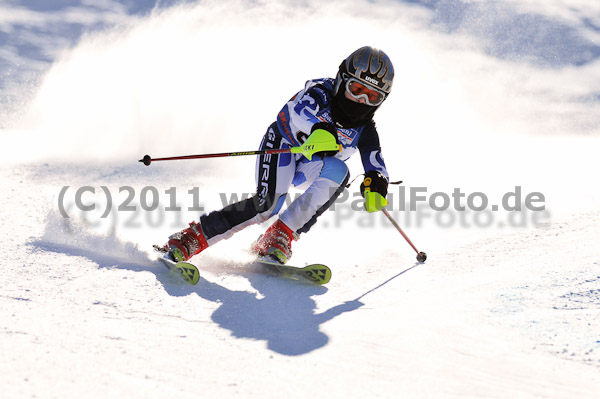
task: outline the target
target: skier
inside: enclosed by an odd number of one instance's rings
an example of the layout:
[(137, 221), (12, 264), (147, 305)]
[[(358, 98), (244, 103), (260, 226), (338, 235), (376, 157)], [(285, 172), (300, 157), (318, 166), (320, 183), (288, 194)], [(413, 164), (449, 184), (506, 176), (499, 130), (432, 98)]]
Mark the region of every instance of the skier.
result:
[[(358, 150), (365, 170), (365, 176), (361, 188), (366, 210), (372, 212), (380, 210), (387, 204), (386, 197), (389, 177), (382, 157), (378, 134), (372, 116), (390, 93), (394, 75), (393, 66), (388, 56), (381, 50), (367, 46), (355, 51), (340, 64), (336, 79), (326, 78), (307, 81), (304, 88), (287, 102), (267, 130), (260, 145), (261, 150), (302, 146), (301, 154), (286, 153), (263, 155), (258, 158), (256, 165), (257, 193), (252, 197), (201, 216), (198, 224), (193, 222), (185, 229), (172, 235), (163, 247), (175, 261), (184, 261), (250, 225), (261, 223), (275, 215), (279, 214), (290, 186), (306, 190), (282, 212), (279, 217), (252, 246), (252, 251), (260, 256), (268, 256), (283, 264), (290, 259), (292, 241), (298, 240), (300, 234), (308, 232), (321, 214), (331, 206), (344, 189), (349, 179), (349, 171), (345, 161)], [(326, 147), (329, 151), (318, 150)]]

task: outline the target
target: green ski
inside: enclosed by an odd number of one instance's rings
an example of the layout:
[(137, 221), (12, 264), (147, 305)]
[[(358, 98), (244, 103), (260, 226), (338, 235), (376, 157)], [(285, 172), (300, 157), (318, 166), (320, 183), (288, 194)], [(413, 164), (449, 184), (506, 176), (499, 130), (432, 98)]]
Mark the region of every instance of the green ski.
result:
[(282, 264), (265, 256), (264, 258), (258, 258), (256, 262), (275, 274), (288, 278), (320, 285), (326, 284), (330, 281), (332, 274), (331, 270), (326, 265), (320, 264), (313, 264), (303, 267), (299, 267)]
[(174, 261), (164, 249), (154, 244), (154, 249), (159, 256), (159, 260), (171, 270), (178, 274), (182, 278), (187, 282), (193, 285), (197, 284), (200, 276), (199, 271), (196, 266), (188, 262), (178, 262)]

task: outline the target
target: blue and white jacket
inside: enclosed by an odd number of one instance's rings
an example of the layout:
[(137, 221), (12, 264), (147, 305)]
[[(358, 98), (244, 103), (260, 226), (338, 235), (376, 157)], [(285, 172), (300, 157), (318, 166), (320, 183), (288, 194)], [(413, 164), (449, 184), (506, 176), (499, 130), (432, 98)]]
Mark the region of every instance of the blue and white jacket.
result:
[[(333, 96), (335, 80), (330, 78), (307, 80), (305, 87), (287, 102), (278, 115), (276, 121), (277, 131), (290, 146), (298, 146), (306, 140), (314, 124), (320, 122), (328, 122), (335, 126), (331, 114), (331, 101)], [(342, 144), (343, 150), (335, 156), (343, 161), (348, 160), (358, 149), (360, 153), (362, 162), (365, 172), (378, 171), (389, 178), (381, 152), (380, 143), (374, 120), (360, 127), (347, 129), (337, 128), (338, 141)]]

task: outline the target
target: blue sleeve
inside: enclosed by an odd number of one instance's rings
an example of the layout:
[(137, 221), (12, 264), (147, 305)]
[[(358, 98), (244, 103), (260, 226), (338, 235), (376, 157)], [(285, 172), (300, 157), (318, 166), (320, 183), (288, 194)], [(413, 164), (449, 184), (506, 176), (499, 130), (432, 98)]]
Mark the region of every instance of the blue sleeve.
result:
[(277, 117), (277, 123), (279, 131), (284, 138), (290, 145), (295, 146), (300, 145), (302, 136), (307, 137), (310, 133), (313, 125), (321, 121), (317, 116), (318, 112), (327, 106), (330, 99), (330, 94), (319, 80), (307, 81), (305, 88), (298, 93), (291, 99), (286, 104), (279, 113)]
[(365, 172), (374, 171), (379, 171), (389, 179), (389, 175), (386, 168), (382, 155), (378, 133), (374, 121), (372, 121), (366, 125), (362, 132), (358, 143), (358, 147)]

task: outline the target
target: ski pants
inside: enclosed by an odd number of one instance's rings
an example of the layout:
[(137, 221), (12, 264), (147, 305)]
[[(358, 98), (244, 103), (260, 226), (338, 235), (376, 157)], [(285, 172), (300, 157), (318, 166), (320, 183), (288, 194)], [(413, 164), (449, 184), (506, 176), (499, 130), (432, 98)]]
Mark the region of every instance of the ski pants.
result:
[[(261, 223), (280, 212), (291, 186), (305, 191), (296, 197), (280, 215), (280, 219), (297, 234), (308, 232), (322, 213), (330, 207), (342, 192), (349, 179), (348, 167), (342, 160), (332, 157), (313, 156), (311, 162), (303, 156), (289, 153), (262, 155), (257, 158), (256, 169), (256, 180), (257, 190), (254, 196), (201, 216), (200, 223), (208, 244), (212, 245), (231, 236), (236, 232), (250, 225)], [(274, 122), (268, 129), (261, 143), (260, 150), (271, 149), (290, 148), (277, 131), (277, 126)]]

